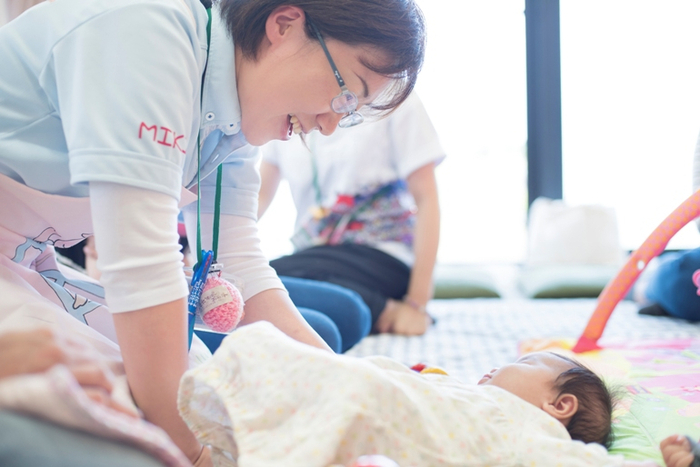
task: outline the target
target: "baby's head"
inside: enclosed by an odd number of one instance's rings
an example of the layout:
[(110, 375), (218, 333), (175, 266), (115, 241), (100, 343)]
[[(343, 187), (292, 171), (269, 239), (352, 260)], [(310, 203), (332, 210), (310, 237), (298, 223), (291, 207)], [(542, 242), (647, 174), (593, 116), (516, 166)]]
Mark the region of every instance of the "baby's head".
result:
[(581, 364), (569, 358), (548, 352), (538, 352), (525, 355), (514, 363), (493, 370), (482, 378), (478, 384), (493, 385), (502, 388), (535, 405), (560, 421), (567, 429), (572, 439), (579, 440), (587, 443), (594, 442), (608, 447), (611, 441), (611, 421), (613, 405), (613, 399), (608, 389), (600, 377)]

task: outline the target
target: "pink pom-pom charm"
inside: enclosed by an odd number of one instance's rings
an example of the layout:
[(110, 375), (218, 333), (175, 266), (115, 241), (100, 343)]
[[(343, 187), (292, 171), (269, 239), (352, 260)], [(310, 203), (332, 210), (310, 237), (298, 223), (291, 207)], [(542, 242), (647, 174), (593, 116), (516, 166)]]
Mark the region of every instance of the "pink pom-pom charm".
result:
[(242, 296), (239, 290), (232, 284), (226, 280), (220, 277), (220, 271), (211, 271), (203, 287), (197, 312), (204, 324), (214, 331), (223, 333), (232, 331), (238, 324), (244, 316), (244, 304)]

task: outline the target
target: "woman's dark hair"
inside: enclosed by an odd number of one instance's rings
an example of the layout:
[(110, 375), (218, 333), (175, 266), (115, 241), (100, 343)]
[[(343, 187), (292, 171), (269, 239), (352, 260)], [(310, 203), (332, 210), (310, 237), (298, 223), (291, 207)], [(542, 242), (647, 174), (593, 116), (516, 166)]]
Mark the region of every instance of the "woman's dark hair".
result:
[[(391, 98), (370, 106), (377, 111), (393, 110), (411, 94), (423, 62), (426, 42), (424, 16), (414, 0), (220, 0), (221, 13), (234, 42), (246, 58), (256, 59), (259, 47), (265, 35), (265, 25), (268, 17), (277, 8), (284, 5), (293, 5), (301, 8), (325, 38), (331, 38), (352, 46), (369, 46), (383, 52), (388, 60), (384, 63), (361, 63), (376, 73), (395, 79), (394, 84), (384, 93)], [(317, 39), (307, 20), (306, 32), (309, 39)]]
[(582, 441), (586, 443), (598, 443), (609, 448), (613, 441), (612, 430), (612, 412), (617, 400), (617, 395), (612, 394), (602, 379), (588, 368), (576, 361), (558, 354), (554, 355), (570, 363), (572, 367), (559, 375), (554, 382), (554, 388), (558, 395), (571, 394), (578, 398), (578, 409), (571, 419), (566, 427), (572, 439)]

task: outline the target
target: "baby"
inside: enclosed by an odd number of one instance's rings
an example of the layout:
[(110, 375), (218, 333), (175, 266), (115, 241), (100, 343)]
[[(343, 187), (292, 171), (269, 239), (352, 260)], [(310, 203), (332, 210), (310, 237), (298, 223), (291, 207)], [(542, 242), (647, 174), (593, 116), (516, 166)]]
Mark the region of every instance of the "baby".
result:
[[(598, 443), (609, 448), (612, 440), (611, 420), (615, 399), (600, 377), (578, 362), (564, 356), (553, 353), (538, 352), (525, 355), (514, 363), (493, 370), (479, 381), (480, 385), (494, 385), (504, 389), (539, 408), (559, 421), (565, 426), (572, 440), (579, 440), (585, 443)], [(700, 450), (694, 442), (684, 436), (672, 435), (660, 442), (660, 448), (667, 467), (694, 467), (694, 452), (700, 455)], [(657, 463), (626, 461), (624, 466), (655, 467)]]
[[(238, 329), (228, 336), (210, 361), (184, 374), (178, 399), (181, 414), (200, 441), (211, 446), (218, 465), (237, 465), (227, 459), (236, 458), (240, 467), (266, 465), (325, 467), (331, 464), (347, 465), (364, 454), (383, 454), (403, 467), (509, 465), (586, 467), (652, 467), (654, 463), (625, 462), (622, 456), (610, 455), (603, 446), (610, 442), (613, 399), (600, 378), (573, 360), (551, 353), (532, 353), (483, 377), (478, 385), (466, 384), (447, 375), (424, 370), (419, 374), (397, 361), (384, 357), (355, 358), (323, 351), (295, 342), (268, 323), (257, 323)], [(669, 467), (688, 467), (684, 455), (690, 452), (683, 440), (674, 439), (661, 445)]]
[(585, 443), (597, 443), (609, 448), (611, 440), (611, 422), (614, 400), (601, 378), (580, 363), (558, 354), (546, 352), (538, 352), (525, 355), (515, 362), (493, 370), (479, 381), (478, 385), (491, 385), (499, 387), (515, 395), (539, 408), (563, 424), (573, 440), (579, 440)]

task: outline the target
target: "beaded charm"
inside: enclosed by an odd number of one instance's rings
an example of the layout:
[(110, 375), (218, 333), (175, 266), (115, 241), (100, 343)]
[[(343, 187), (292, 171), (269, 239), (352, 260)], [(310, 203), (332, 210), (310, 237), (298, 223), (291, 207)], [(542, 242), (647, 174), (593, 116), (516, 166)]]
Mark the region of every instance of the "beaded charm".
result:
[(197, 311), (203, 323), (208, 326), (211, 330), (223, 333), (232, 331), (238, 324), (244, 316), (244, 304), (242, 296), (239, 290), (232, 284), (221, 277), (222, 264), (214, 263), (211, 267), (200, 296), (199, 306)]

